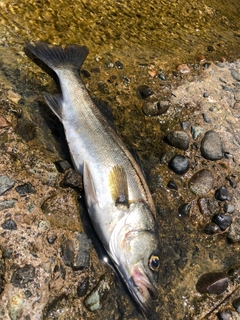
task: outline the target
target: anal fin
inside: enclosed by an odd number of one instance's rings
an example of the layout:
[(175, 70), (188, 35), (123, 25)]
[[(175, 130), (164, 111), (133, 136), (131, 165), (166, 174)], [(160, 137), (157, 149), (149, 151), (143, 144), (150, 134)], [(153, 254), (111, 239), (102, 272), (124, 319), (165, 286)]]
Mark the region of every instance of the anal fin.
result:
[(109, 186), (111, 191), (111, 195), (114, 202), (116, 206), (121, 205), (125, 205), (123, 206), (129, 207), (128, 188), (127, 179), (127, 175), (125, 169), (121, 166), (117, 165), (112, 168), (112, 169), (109, 175)]

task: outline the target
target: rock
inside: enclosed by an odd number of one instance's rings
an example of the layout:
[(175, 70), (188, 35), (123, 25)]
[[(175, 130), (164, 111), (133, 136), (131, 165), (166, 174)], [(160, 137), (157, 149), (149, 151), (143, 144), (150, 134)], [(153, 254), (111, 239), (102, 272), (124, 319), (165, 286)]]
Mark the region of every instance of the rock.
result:
[(15, 189), (20, 195), (26, 195), (32, 193), (36, 193), (36, 192), (34, 188), (31, 184), (32, 183), (25, 183), (25, 184), (17, 186)]
[(25, 292), (24, 290), (24, 294), (25, 298), (30, 298), (32, 296), (32, 292), (30, 290), (26, 290)]
[(15, 205), (17, 201), (18, 200), (14, 200), (15, 199), (11, 200), (7, 200), (0, 202), (0, 211), (8, 208), (13, 208)]
[(40, 222), (39, 220), (38, 227), (39, 231), (43, 232), (49, 229), (51, 226), (50, 222), (45, 220), (41, 220)]
[(17, 134), (21, 136), (22, 139), (26, 142), (28, 142), (34, 139), (36, 135), (36, 125), (31, 122), (23, 118), (18, 118), (17, 126), (16, 126), (15, 130)]
[(209, 170), (202, 169), (193, 175), (189, 181), (189, 188), (193, 194), (197, 195), (198, 196), (204, 195), (206, 194), (212, 189), (214, 181), (214, 178), (212, 174)]
[(77, 293), (78, 297), (82, 297), (86, 295), (89, 287), (89, 277), (87, 277), (83, 279), (78, 283), (77, 289)]
[(190, 69), (187, 64), (182, 64), (178, 65), (177, 69), (180, 73), (185, 74), (190, 73)]
[(235, 299), (234, 299), (232, 303), (233, 306), (238, 313), (240, 313), (240, 297), (239, 297)]
[(7, 219), (9, 220), (4, 221), (1, 226), (4, 230), (17, 230), (17, 226), (15, 222), (11, 219)]
[(119, 69), (123, 69), (124, 68), (122, 62), (118, 60), (115, 62), (115, 66)]
[(202, 127), (198, 126), (192, 126), (191, 129), (191, 133), (194, 140), (195, 140), (202, 135), (202, 134), (204, 130)]
[(78, 232), (74, 232), (67, 238), (63, 238), (61, 247), (62, 249), (62, 259), (65, 265), (73, 268), (73, 270), (80, 270), (84, 269), (88, 267), (90, 262), (90, 241), (87, 237), (86, 234)]
[(105, 82), (101, 81), (98, 83), (98, 90), (103, 93), (106, 94), (108, 94), (109, 93), (109, 89), (107, 84)]
[(222, 187), (218, 189), (217, 189), (215, 193), (215, 197), (217, 200), (224, 201), (226, 200), (231, 201), (231, 197), (229, 193), (227, 188), (226, 187)]
[(208, 117), (206, 113), (203, 113), (202, 116), (203, 116), (203, 120), (207, 123), (211, 123), (211, 121), (209, 117)]
[(0, 115), (0, 128), (10, 127), (9, 126), (11, 125), (4, 117)]
[(184, 131), (185, 130), (186, 130), (190, 127), (191, 123), (187, 121), (182, 121), (181, 123), (180, 121), (180, 125)]
[(59, 172), (63, 173), (69, 169), (71, 168), (71, 167), (70, 163), (66, 160), (60, 160), (55, 162), (57, 168)]
[(142, 108), (144, 114), (148, 116), (157, 116), (165, 113), (169, 109), (170, 103), (170, 102), (166, 100), (167, 101), (145, 101)]
[(177, 155), (170, 160), (169, 164), (169, 168), (175, 172), (175, 173), (180, 175), (185, 174), (188, 170), (190, 165), (189, 160), (188, 158), (181, 155)]
[(240, 81), (240, 73), (237, 71), (233, 69), (229, 70), (231, 71), (231, 74), (234, 79), (238, 81)]
[(166, 81), (166, 78), (162, 71), (160, 71), (158, 75), (159, 79), (163, 80), (161, 81)]
[(35, 277), (35, 268), (34, 266), (30, 264), (27, 264), (23, 267), (19, 268), (15, 271), (13, 273), (10, 281), (14, 287), (23, 288), (25, 288), (29, 282), (33, 281)]
[(227, 215), (217, 214), (213, 216), (212, 221), (218, 225), (223, 232), (225, 230), (231, 225), (232, 221), (232, 217)]
[(233, 214), (235, 209), (234, 205), (227, 203), (225, 203), (223, 209), (224, 207), (224, 212), (231, 214)]
[(94, 311), (100, 309), (101, 309), (103, 301), (106, 299), (107, 294), (110, 290), (112, 285), (113, 285), (114, 281), (113, 282), (113, 277), (111, 277), (107, 274), (104, 274), (100, 279), (99, 283), (98, 284), (85, 299), (84, 302), (85, 307), (90, 311)]
[(150, 96), (154, 94), (154, 93), (150, 87), (146, 85), (142, 85), (138, 87), (138, 91), (142, 99), (145, 99)]
[(0, 195), (2, 195), (7, 191), (13, 187), (15, 183), (13, 179), (6, 175), (2, 175), (1, 177), (0, 175)]
[(210, 222), (212, 223), (209, 223), (205, 226), (204, 231), (206, 234), (211, 235), (216, 233), (220, 230), (218, 225), (214, 224), (216, 223)]
[(170, 145), (175, 147), (181, 150), (182, 150), (186, 151), (189, 147), (189, 140), (190, 140), (188, 136), (185, 132), (181, 131), (175, 131), (167, 134), (166, 139), (166, 140)]
[(227, 289), (229, 280), (228, 279), (225, 273), (217, 272), (215, 273), (208, 273), (201, 275), (197, 282), (196, 287), (197, 291), (203, 294), (204, 293), (217, 294), (217, 295), (222, 293)]
[(229, 229), (227, 237), (228, 241), (233, 243), (236, 242), (240, 241), (240, 217), (236, 217), (234, 221), (232, 223)]
[(23, 296), (20, 292), (19, 294), (15, 294), (12, 296), (10, 298), (7, 305), (9, 317), (12, 319), (10, 320), (18, 320), (22, 319), (23, 310), (23, 306), (24, 302)]
[(78, 190), (83, 191), (83, 179), (81, 175), (76, 171), (72, 169), (69, 169), (65, 175), (62, 181), (61, 182), (61, 186), (66, 187), (70, 187), (80, 189)]
[(53, 232), (55, 231), (49, 230), (47, 236), (47, 240), (49, 244), (53, 244), (56, 240), (57, 239), (57, 235)]
[(7, 95), (8, 93), (8, 98), (13, 102), (17, 104), (18, 104), (19, 100), (21, 99), (21, 95), (19, 95), (19, 94), (12, 91), (13, 90), (8, 90)]
[(176, 184), (173, 180), (170, 180), (167, 185), (167, 187), (171, 189), (178, 190), (178, 186)]
[(80, 71), (82, 75), (86, 78), (90, 78), (91, 77), (91, 73), (87, 70), (85, 69), (81, 69), (81, 71)]
[(183, 217), (185, 216), (189, 216), (190, 211), (191, 207), (191, 203), (184, 203), (186, 204), (182, 204), (178, 209), (179, 216)]
[(209, 160), (218, 160), (222, 158), (223, 156), (223, 148), (222, 143), (218, 134), (215, 132), (211, 130), (207, 132), (206, 132), (201, 142), (201, 148), (200, 148), (202, 156), (206, 159)]
[(231, 315), (230, 311), (225, 311), (221, 312), (218, 312), (217, 314), (218, 320), (230, 320), (231, 316)]

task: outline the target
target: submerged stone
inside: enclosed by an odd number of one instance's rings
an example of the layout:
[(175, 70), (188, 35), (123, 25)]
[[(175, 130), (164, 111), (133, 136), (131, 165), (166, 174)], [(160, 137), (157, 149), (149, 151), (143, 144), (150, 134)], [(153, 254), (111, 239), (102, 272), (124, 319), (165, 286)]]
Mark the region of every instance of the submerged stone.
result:
[(172, 146), (178, 148), (178, 149), (186, 151), (189, 147), (189, 142), (190, 140), (188, 136), (185, 132), (181, 131), (176, 131), (168, 133), (166, 137), (166, 141)]
[(189, 160), (188, 158), (181, 155), (177, 155), (170, 160), (169, 164), (169, 168), (173, 170), (175, 173), (180, 175), (185, 174), (188, 170), (190, 165)]
[(6, 175), (2, 175), (1, 177), (0, 175), (0, 195), (2, 195), (7, 191), (13, 187), (15, 183), (13, 179)]
[(214, 273), (208, 273), (201, 275), (197, 282), (196, 287), (197, 291), (203, 294), (204, 293), (217, 294), (217, 295), (222, 293), (227, 289), (229, 281), (225, 273), (218, 272)]
[(192, 193), (193, 193), (198, 196), (207, 194), (212, 188), (213, 187), (214, 179), (213, 175), (212, 174), (209, 170), (202, 169), (193, 175), (189, 181), (189, 187)]
[(208, 160), (218, 160), (222, 158), (223, 156), (223, 148), (222, 143), (219, 136), (215, 131), (211, 130), (207, 132), (206, 132), (201, 142), (201, 148), (200, 148), (202, 156)]
[(231, 201), (231, 197), (227, 188), (226, 187), (222, 187), (218, 189), (217, 189), (215, 193), (215, 197), (217, 200), (224, 201), (226, 200)]
[(239, 242), (240, 240), (240, 217), (236, 217), (232, 223), (229, 229), (229, 231), (227, 237), (228, 241), (233, 243), (235, 242)]
[(223, 232), (225, 230), (231, 225), (232, 221), (232, 217), (227, 215), (219, 214), (217, 214), (213, 216), (212, 221), (218, 225)]

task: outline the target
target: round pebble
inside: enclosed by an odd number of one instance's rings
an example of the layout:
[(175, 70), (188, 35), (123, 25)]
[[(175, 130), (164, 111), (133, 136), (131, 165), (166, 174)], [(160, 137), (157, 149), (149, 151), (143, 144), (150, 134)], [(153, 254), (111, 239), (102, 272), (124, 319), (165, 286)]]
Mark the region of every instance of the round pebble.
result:
[(217, 214), (213, 216), (212, 221), (217, 224), (222, 231), (226, 230), (231, 224), (232, 222), (232, 217), (228, 215), (218, 214)]
[(178, 187), (176, 183), (172, 180), (170, 180), (167, 185), (167, 187), (171, 189), (178, 190)]
[(218, 224), (217, 226), (216, 224), (212, 222), (210, 223), (209, 223), (205, 226), (204, 231), (206, 234), (211, 235), (217, 233), (219, 230)]
[(121, 61), (117, 60), (115, 63), (115, 66), (119, 69), (123, 69), (123, 65)]
[(225, 311), (221, 312), (218, 312), (217, 314), (218, 320), (230, 320), (231, 316), (231, 315), (230, 311)]
[(233, 214), (235, 209), (234, 205), (227, 203), (225, 203), (224, 206), (224, 212), (231, 214)]
[(217, 200), (224, 201), (226, 200), (231, 201), (231, 197), (227, 188), (226, 187), (222, 187), (218, 189), (217, 189), (215, 193), (215, 197)]
[(24, 301), (23, 296), (20, 292), (19, 294), (15, 294), (12, 296), (10, 298), (7, 305), (8, 309), (9, 316), (11, 320), (15, 320), (22, 319), (23, 309)]
[(224, 292), (227, 289), (229, 280), (228, 279), (225, 273), (217, 272), (213, 273), (208, 273), (204, 274), (199, 278), (197, 283), (196, 286), (197, 291), (201, 293), (220, 294)]
[(181, 150), (182, 150), (186, 151), (189, 147), (189, 137), (185, 132), (181, 131), (175, 131), (167, 134), (166, 139), (166, 140), (170, 145), (175, 147)]
[(214, 179), (213, 175), (212, 174), (209, 170), (202, 169), (193, 175), (189, 181), (189, 188), (193, 194), (197, 195), (198, 196), (207, 194), (212, 188), (213, 187)]
[(183, 130), (186, 130), (190, 127), (191, 123), (187, 121), (182, 121), (180, 122), (180, 126), (181, 126)]
[(142, 108), (144, 114), (148, 116), (156, 116), (166, 113), (170, 105), (170, 102), (168, 101), (153, 101), (155, 102), (149, 101), (145, 101)]
[(175, 172), (175, 173), (180, 175), (184, 174), (188, 171), (190, 164), (189, 160), (188, 158), (181, 155), (177, 155), (171, 159), (169, 163), (169, 168)]
[(28, 283), (34, 280), (35, 276), (35, 268), (34, 266), (30, 264), (27, 264), (23, 267), (19, 268), (15, 271), (13, 273), (10, 281), (14, 287), (25, 288)]
[(232, 223), (229, 229), (229, 231), (227, 237), (228, 241), (232, 243), (239, 242), (240, 240), (240, 217), (236, 217), (234, 221)]
[(178, 209), (179, 216), (184, 217), (184, 216), (188, 216), (190, 212), (191, 207), (191, 203), (184, 203), (186, 204), (182, 204)]
[(200, 148), (202, 156), (206, 159), (209, 160), (218, 160), (222, 158), (223, 156), (223, 150), (222, 143), (219, 136), (215, 131), (211, 130), (207, 132), (206, 132), (201, 142), (201, 148)]
[(235, 299), (234, 299), (232, 303), (233, 306), (238, 313), (240, 313), (240, 297), (239, 297)]
[(154, 93), (150, 87), (146, 85), (142, 85), (138, 87), (138, 91), (142, 99), (145, 99), (150, 96), (154, 94)]
[(240, 81), (240, 73), (237, 71), (233, 69), (231, 69), (231, 74), (232, 76), (235, 80)]

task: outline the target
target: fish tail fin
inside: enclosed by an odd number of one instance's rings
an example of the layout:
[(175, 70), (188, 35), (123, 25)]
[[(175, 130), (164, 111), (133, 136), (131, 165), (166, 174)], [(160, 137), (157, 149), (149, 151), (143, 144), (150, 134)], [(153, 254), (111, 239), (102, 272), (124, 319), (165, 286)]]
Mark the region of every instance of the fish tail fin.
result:
[(81, 69), (81, 67), (89, 52), (87, 47), (74, 44), (68, 45), (64, 48), (59, 45), (54, 46), (45, 42), (37, 41), (32, 43), (28, 42), (26, 44), (27, 49), (34, 55), (44, 62), (48, 67), (55, 71), (59, 69), (68, 68), (79, 70)]

